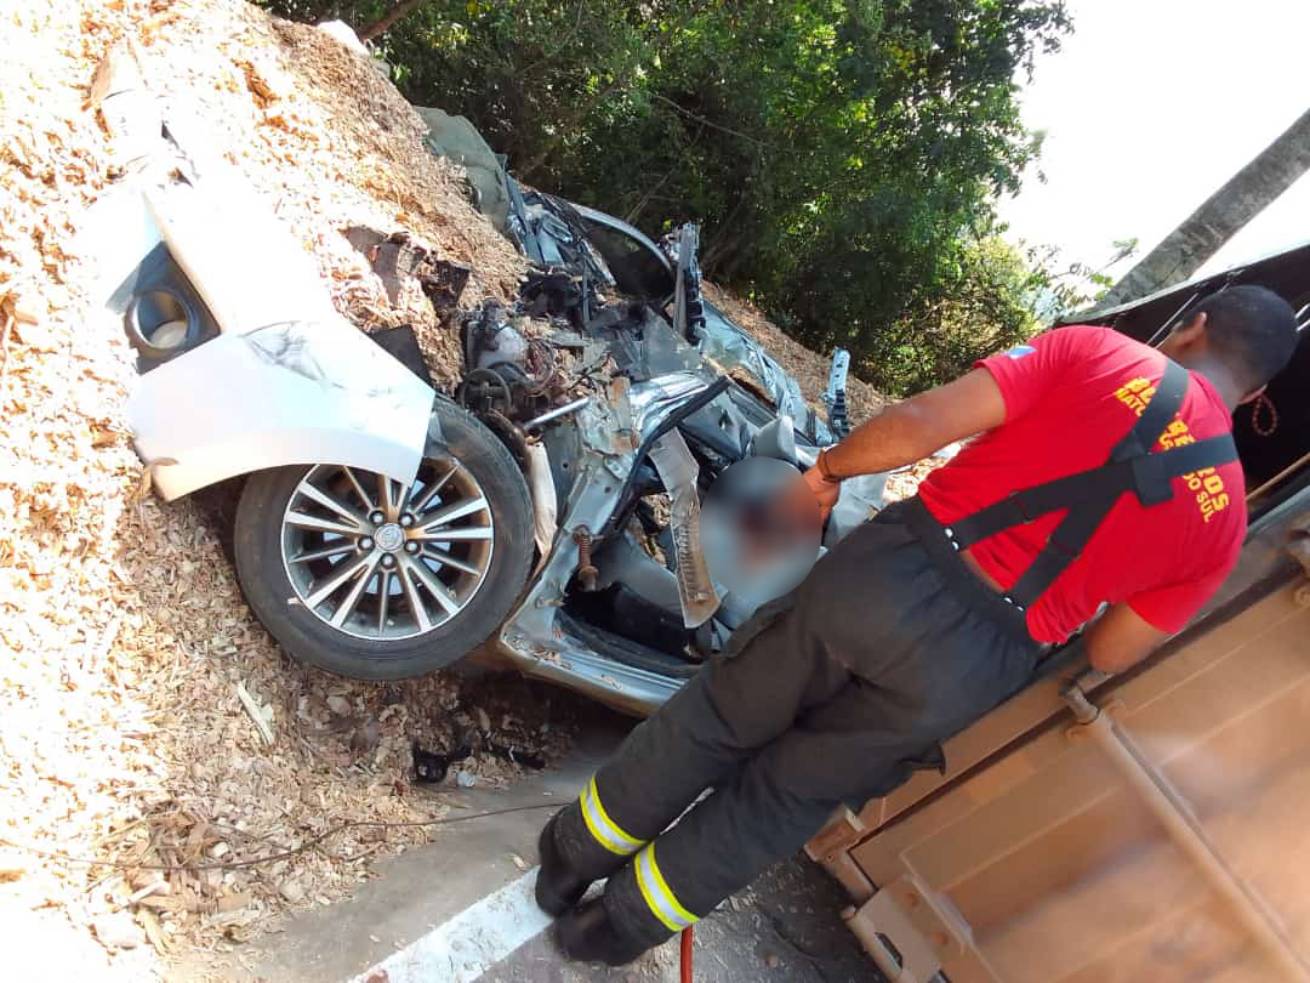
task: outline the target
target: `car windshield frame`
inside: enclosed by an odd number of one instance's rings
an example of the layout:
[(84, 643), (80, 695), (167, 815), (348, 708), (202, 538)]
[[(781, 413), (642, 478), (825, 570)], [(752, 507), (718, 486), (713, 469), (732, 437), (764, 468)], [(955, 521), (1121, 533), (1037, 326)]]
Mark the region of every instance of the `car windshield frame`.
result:
[(622, 292), (662, 305), (674, 294), (677, 274), (668, 259), (655, 243), (634, 227), (585, 206), (575, 205), (586, 231), (588, 241), (601, 256)]

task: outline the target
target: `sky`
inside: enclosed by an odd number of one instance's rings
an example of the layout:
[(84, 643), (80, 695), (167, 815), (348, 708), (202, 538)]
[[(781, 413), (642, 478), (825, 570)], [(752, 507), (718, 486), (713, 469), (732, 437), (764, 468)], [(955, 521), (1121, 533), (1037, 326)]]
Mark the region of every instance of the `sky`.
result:
[[(999, 204), (1012, 241), (1060, 247), (1060, 264), (1077, 261), (1102, 269), (1113, 254), (1113, 241), (1137, 237), (1140, 257), (1310, 106), (1310, 74), (1305, 67), (1310, 28), (1309, 0), (1066, 0), (1076, 28), (1058, 53), (1039, 57), (1033, 81), (1022, 92), (1024, 124), (1047, 133), (1039, 168), (1047, 176), (1044, 184), (1030, 167), (1020, 194)], [(1225, 246), (1201, 271), (1211, 272), (1310, 238), (1310, 178), (1308, 174), (1267, 208)], [(1122, 276), (1135, 259), (1108, 270)]]

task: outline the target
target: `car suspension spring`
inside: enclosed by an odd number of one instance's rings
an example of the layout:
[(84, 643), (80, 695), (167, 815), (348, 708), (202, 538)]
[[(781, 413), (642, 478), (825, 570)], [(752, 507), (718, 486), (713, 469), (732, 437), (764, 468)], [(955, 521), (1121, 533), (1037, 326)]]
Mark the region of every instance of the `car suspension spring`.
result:
[(588, 592), (596, 590), (599, 572), (592, 562), (592, 551), (593, 539), (590, 529), (585, 525), (580, 525), (573, 531), (572, 538), (578, 548), (577, 578), (582, 589)]

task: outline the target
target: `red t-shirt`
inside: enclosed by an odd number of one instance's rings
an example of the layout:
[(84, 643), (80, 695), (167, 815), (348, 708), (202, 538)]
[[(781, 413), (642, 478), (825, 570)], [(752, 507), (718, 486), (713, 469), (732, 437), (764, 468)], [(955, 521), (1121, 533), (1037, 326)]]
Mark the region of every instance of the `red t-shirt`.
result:
[[(1006, 409), (1005, 423), (968, 444), (953, 461), (931, 474), (918, 490), (921, 500), (936, 519), (946, 525), (1025, 488), (1105, 464), (1113, 446), (1131, 429), (1164, 372), (1165, 358), (1160, 352), (1107, 328), (1072, 326), (1044, 333), (1029, 343), (980, 361), (1000, 387)], [(1122, 495), (1080, 555), (1026, 612), (1029, 631), (1037, 641), (1060, 643), (1094, 615), (1101, 603), (1127, 602), (1138, 615), (1163, 632), (1179, 631), (1217, 589), (1235, 564), (1246, 530), (1245, 482), (1237, 461), (1174, 479), (1172, 500), (1145, 509), (1131, 492)], [(1058, 511), (976, 543), (970, 553), (1003, 590), (1011, 589), (1044, 545), (1064, 512)], [(1232, 418), (1211, 383), (1193, 372), (1181, 409), (1157, 445), (1157, 450), (1230, 432)]]

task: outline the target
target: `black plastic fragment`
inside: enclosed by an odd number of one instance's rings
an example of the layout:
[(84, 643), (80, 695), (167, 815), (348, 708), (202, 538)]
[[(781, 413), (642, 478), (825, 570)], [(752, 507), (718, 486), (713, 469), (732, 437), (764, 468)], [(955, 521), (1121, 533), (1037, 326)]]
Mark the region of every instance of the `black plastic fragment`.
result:
[(407, 326), (376, 330), (367, 335), (371, 339), (432, 388), (436, 388), (420, 349), (412, 327)]
[(417, 783), (430, 784), (440, 783), (446, 778), (451, 764), (467, 759), (472, 753), (472, 747), (467, 743), (462, 743), (454, 750), (448, 753), (439, 753), (424, 751), (416, 739), (412, 744), (412, 750), (415, 779)]

